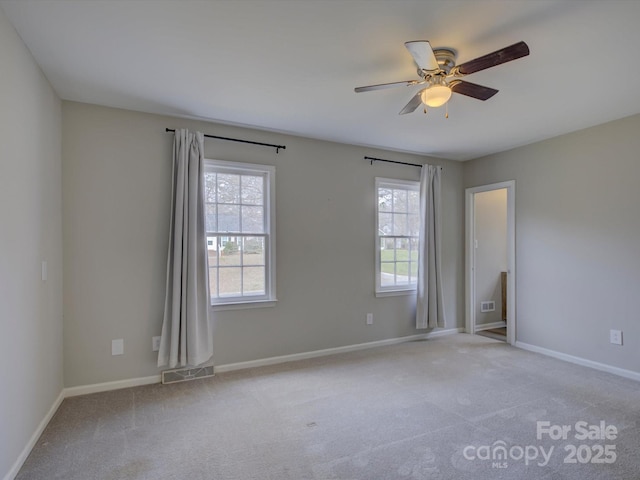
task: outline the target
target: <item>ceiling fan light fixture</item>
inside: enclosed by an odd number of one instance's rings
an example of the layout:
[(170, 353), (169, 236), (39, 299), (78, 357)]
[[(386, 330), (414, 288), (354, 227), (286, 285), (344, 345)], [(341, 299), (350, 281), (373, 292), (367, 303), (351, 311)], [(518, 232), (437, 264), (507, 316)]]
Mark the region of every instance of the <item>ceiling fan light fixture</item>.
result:
[(423, 91), (421, 95), (421, 99), (423, 103), (430, 107), (435, 108), (442, 106), (447, 103), (450, 98), (452, 94), (451, 90), (448, 86), (441, 84), (437, 84), (431, 86)]

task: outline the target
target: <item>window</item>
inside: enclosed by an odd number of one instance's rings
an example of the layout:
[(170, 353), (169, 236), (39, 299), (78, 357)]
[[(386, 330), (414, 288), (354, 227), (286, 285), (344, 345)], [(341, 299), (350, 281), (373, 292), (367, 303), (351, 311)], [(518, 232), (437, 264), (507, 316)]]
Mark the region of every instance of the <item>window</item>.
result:
[(376, 254), (376, 294), (381, 295), (415, 291), (417, 280), (419, 232), (419, 182), (376, 178), (377, 205), (376, 214), (377, 243)]
[(212, 305), (223, 305), (275, 301), (275, 228), (274, 203), (275, 167), (213, 160), (205, 160), (205, 199), (210, 298)]

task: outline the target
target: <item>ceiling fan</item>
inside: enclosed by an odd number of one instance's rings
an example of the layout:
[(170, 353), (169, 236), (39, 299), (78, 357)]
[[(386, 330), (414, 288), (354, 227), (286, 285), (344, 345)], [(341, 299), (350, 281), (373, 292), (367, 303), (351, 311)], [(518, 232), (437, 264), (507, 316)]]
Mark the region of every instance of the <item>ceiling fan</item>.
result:
[(427, 85), (416, 93), (399, 114), (405, 114), (413, 112), (422, 104), (430, 107), (439, 107), (447, 103), (453, 92), (481, 100), (487, 100), (496, 94), (498, 90), (468, 82), (460, 79), (461, 77), (529, 55), (529, 46), (523, 41), (455, 66), (456, 51), (448, 48), (433, 49), (427, 40), (405, 42), (405, 46), (412, 56), (417, 66), (417, 70), (420, 80), (412, 80), (359, 87), (353, 89), (358, 93), (400, 86)]

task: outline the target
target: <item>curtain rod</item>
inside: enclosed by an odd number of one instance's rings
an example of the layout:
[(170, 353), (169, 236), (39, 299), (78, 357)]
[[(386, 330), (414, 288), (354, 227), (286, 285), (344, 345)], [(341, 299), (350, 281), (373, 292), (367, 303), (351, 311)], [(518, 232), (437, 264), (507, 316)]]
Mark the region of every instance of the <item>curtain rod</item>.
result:
[(420, 168), (424, 165), (397, 161), (389, 160), (378, 158), (365, 156), (364, 159), (366, 160), (370, 160), (370, 164), (372, 165), (374, 161), (378, 161), (383, 162), (392, 163), (410, 166), (420, 167)]
[[(374, 161), (377, 161), (391, 163), (403, 165), (419, 167), (421, 168), (425, 165), (397, 161), (365, 156), (364, 159), (366, 160), (370, 160), (370, 164), (372, 165)], [(444, 171), (443, 167), (442, 166), (437, 167)]]
[[(204, 137), (217, 139), (230, 141), (250, 144), (269, 147), (276, 148), (276, 153), (279, 153), (279, 149), (286, 149), (286, 146), (252, 141), (232, 138), (212, 135), (204, 134)], [(169, 132), (174, 133), (175, 129), (166, 128), (166, 132), (169, 133)]]

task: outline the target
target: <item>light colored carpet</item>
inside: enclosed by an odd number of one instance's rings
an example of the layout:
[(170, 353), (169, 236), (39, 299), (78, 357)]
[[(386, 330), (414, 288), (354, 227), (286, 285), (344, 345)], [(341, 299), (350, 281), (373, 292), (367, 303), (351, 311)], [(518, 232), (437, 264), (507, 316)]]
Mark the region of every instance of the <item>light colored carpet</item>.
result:
[[(421, 479), (581, 479), (640, 479), (640, 383), (513, 348), (485, 337), (462, 334), (273, 366), (220, 374), (213, 378), (166, 386), (153, 385), (65, 399), (17, 477), (21, 480), (155, 479), (196, 480)], [(575, 423), (581, 421), (594, 426), (603, 421), (619, 430), (615, 440), (576, 440)], [(573, 427), (566, 440), (536, 439), (536, 421)], [(580, 463), (588, 457), (603, 459), (596, 445), (615, 445), (615, 463)], [(541, 456), (527, 462), (519, 454), (541, 448), (554, 450), (545, 465)], [(498, 446), (507, 447), (507, 460), (484, 460), (485, 452), (499, 452)], [(572, 444), (580, 451), (576, 464), (564, 463)]]

